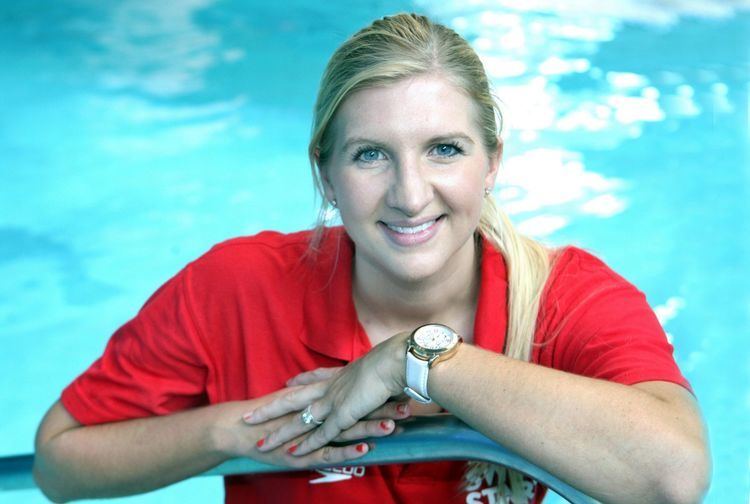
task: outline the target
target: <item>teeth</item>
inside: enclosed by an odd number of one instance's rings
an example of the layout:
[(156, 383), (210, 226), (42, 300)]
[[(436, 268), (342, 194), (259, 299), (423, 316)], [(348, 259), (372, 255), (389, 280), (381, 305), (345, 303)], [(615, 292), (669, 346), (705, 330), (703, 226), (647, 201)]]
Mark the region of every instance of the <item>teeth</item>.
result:
[(437, 220), (431, 220), (420, 225), (412, 227), (403, 227), (387, 224), (386, 223), (387, 227), (399, 233), (406, 234), (414, 234), (418, 233), (427, 229), (434, 224)]

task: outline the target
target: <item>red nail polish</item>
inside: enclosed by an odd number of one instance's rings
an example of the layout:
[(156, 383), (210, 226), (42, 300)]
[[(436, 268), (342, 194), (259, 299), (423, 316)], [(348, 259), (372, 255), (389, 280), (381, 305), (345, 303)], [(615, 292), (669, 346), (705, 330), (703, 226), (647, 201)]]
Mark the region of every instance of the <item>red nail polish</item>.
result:
[(381, 421), (380, 424), (381, 429), (386, 430), (386, 431), (389, 430), (389, 423), (386, 421)]
[(292, 454), (297, 450), (298, 446), (299, 445), (295, 445), (297, 444), (291, 446), (287, 449), (287, 453)]
[(399, 404), (396, 408), (399, 414), (403, 415), (406, 414), (406, 410), (407, 406), (406, 404)]
[(260, 448), (261, 447), (264, 445), (266, 439), (262, 438), (257, 441), (256, 446)]
[(361, 443), (356, 446), (356, 450), (360, 453), (365, 453), (367, 450), (367, 444), (365, 443)]

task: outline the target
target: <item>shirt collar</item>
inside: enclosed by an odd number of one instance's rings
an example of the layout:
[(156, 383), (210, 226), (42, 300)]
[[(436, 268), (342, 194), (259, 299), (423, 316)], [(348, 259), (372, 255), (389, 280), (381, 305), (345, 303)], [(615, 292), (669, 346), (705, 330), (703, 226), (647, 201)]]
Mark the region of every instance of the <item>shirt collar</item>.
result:
[[(370, 349), (369, 340), (358, 320), (352, 294), (352, 267), (354, 244), (341, 226), (327, 230), (312, 264), (312, 274), (307, 281), (303, 311), (304, 317), (304, 327), (300, 334), (301, 343), (316, 352), (347, 363)], [(480, 274), (480, 289), (474, 325), (474, 344), (491, 351), (500, 353), (504, 346), (507, 323), (507, 278), (505, 262), (501, 254), (483, 237)]]

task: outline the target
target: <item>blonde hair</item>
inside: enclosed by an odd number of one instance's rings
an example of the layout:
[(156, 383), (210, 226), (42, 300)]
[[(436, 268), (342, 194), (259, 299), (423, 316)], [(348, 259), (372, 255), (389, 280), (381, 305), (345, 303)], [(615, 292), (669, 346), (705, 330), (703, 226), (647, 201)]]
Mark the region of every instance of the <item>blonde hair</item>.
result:
[[(498, 136), (502, 127), (502, 116), (496, 101), (492, 96), (487, 76), (480, 59), (468, 43), (453, 30), (415, 14), (399, 14), (380, 19), (356, 33), (333, 54), (323, 74), (315, 107), (312, 133), (308, 152), (315, 182), (320, 192), (324, 195), (321, 172), (331, 152), (333, 139), (330, 126), (338, 108), (347, 96), (361, 89), (387, 85), (408, 77), (438, 72), (466, 92), (475, 103), (484, 145), (488, 153), (495, 153), (499, 147)], [(508, 273), (508, 325), (504, 353), (511, 358), (530, 361), (541, 297), (552, 267), (549, 248), (518, 233), (490, 195), (485, 198), (478, 230), (504, 257)], [(329, 209), (327, 200), (323, 196), (319, 217), (319, 227), (313, 239), (313, 247), (317, 246), (322, 236), (324, 217)], [(469, 472), (481, 470), (482, 464), (473, 464)]]

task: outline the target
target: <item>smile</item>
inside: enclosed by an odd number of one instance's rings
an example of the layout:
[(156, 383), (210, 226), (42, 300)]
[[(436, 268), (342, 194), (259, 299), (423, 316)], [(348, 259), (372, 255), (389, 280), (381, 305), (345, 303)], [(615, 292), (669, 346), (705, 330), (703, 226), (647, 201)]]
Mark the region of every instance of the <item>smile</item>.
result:
[(390, 241), (399, 246), (414, 246), (425, 242), (431, 239), (438, 231), (444, 216), (442, 216), (414, 225), (398, 225), (394, 223), (387, 223), (380, 221), (381, 228)]
[(411, 227), (404, 227), (387, 224), (386, 225), (389, 229), (393, 230), (399, 233), (408, 234), (415, 234), (425, 230), (432, 226), (436, 221), (438, 219), (434, 219), (420, 225)]

